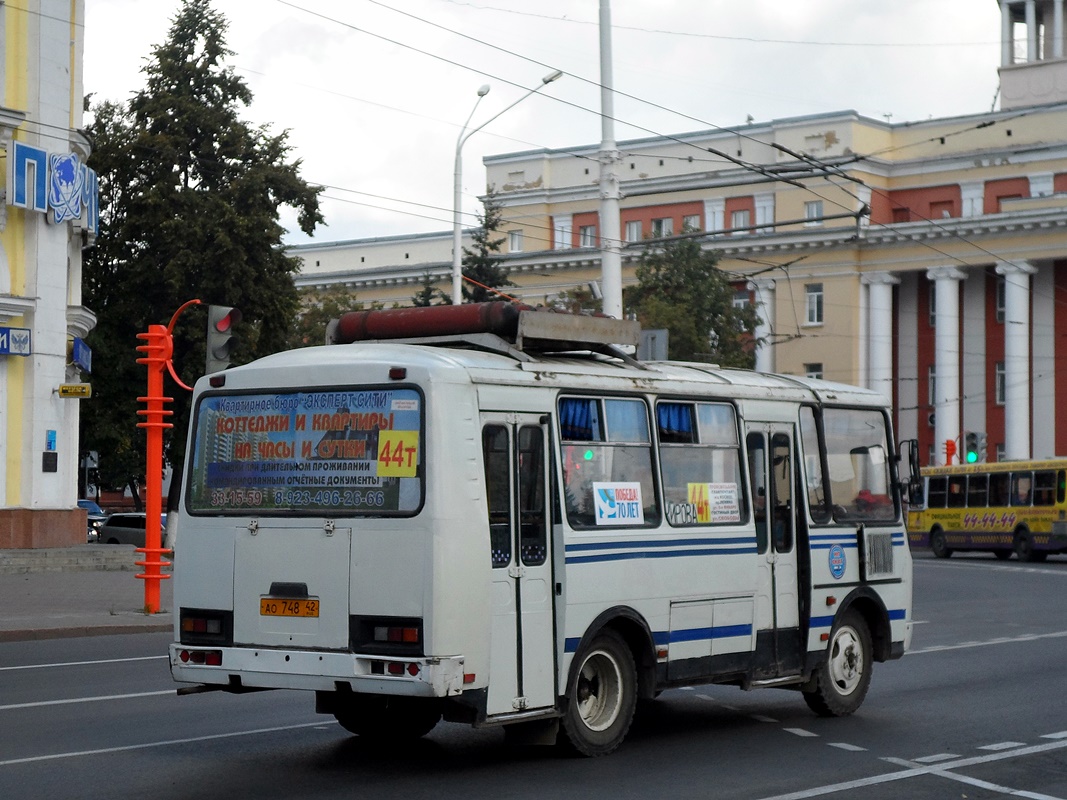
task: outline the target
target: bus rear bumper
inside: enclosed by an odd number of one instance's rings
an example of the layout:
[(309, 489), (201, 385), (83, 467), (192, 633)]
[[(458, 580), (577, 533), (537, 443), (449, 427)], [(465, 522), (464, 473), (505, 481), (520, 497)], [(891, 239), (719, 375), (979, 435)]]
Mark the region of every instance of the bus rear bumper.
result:
[(203, 684), (237, 691), (253, 689), (287, 689), (332, 691), (345, 684), (354, 692), (417, 697), (447, 697), (461, 694), (464, 687), (464, 661), (462, 657), (409, 657), (401, 659), (338, 652), (231, 647), (190, 646), (172, 643), (170, 647), (170, 667), (174, 680), (181, 683)]

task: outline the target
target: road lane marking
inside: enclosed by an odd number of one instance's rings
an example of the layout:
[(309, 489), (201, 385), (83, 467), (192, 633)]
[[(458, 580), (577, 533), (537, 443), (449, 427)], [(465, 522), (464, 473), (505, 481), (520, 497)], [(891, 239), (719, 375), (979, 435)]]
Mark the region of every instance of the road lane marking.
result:
[(756, 721), (766, 723), (776, 723), (779, 721), (774, 718), (762, 715), (755, 714), (750, 717)]
[(193, 743), (269, 733), (282, 732), (322, 726), (321, 721), (308, 723), (232, 732), (122, 746), (27, 757), (0, 761), (0, 767), (37, 762), (131, 751)]
[(170, 657), (166, 655), (154, 655), (156, 656), (136, 657), (114, 659), (81, 661), (52, 663), (16, 666), (8, 666), (0, 667), (0, 671), (6, 671), (78, 666), (115, 664), (120, 663), (156, 660), (166, 660)]
[(1006, 566), (995, 561), (985, 562), (978, 562), (956, 561), (949, 563), (926, 560), (914, 560), (915, 565), (921, 564), (940, 568), (963, 569), (977, 569), (987, 571), (1007, 572), (1007, 574), (1029, 574), (1052, 575), (1067, 577), (1067, 572), (1058, 569), (1032, 567)]
[(1059, 631), (1041, 634), (1025, 634), (1014, 637), (1002, 637), (984, 641), (977, 641), (948, 645), (936, 645), (907, 651), (907, 655), (913, 655), (956, 650), (1004, 644), (1014, 644), (1022, 642), (1030, 642), (1039, 640), (1061, 638), (1067, 637), (1067, 631)]
[(828, 743), (829, 746), (851, 752), (866, 752), (867, 749), (859, 746), (846, 743)]
[(1019, 742), (1012, 742), (1002, 742), (978, 747), (979, 750), (998, 751), (1024, 746), (1025, 743)]
[[(1060, 735), (1062, 739), (1044, 744), (1030, 746), (1007, 751), (942, 763), (936, 766), (914, 766), (912, 762), (893, 758), (882, 758), (885, 762), (905, 767), (900, 771), (834, 784), (811, 788), (789, 793), (761, 798), (758, 800), (803, 800), (835, 794), (841, 792), (928, 775), (938, 775), (947, 770), (1010, 759), (1067, 748), (1067, 730)], [(1013, 796), (1027, 798), (1031, 800), (1064, 800), (1043, 795), (1021, 791), (1014, 791)], [(1056, 737), (1056, 733), (1042, 738)]]
[(959, 754), (945, 753), (941, 753), (912, 759), (913, 762), (924, 764), (933, 764), (960, 758)]
[(176, 695), (176, 689), (167, 689), (169, 690), (114, 695), (73, 698), (4, 705), (0, 705), (0, 711), (80, 703), (128, 699), (166, 695)]
[(799, 728), (783, 728), (784, 731), (794, 734), (794, 735), (802, 737), (819, 738), (818, 734)]
[(1067, 731), (1063, 731), (1054, 733), (1042, 735), (1041, 738), (1054, 739), (1067, 739)]

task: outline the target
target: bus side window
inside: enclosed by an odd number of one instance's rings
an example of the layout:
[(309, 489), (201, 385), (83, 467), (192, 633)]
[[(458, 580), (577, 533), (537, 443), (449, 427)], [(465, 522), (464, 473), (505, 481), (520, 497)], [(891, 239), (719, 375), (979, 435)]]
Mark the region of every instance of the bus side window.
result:
[(1048, 471), (1040, 471), (1034, 473), (1034, 493), (1033, 504), (1036, 506), (1053, 506), (1055, 501), (1056, 473), (1050, 470)]
[(1019, 473), (1012, 473), (1012, 487), (1011, 504), (1014, 506), (1027, 506), (1031, 504), (1032, 475), (1028, 472), (1021, 472)]
[(510, 458), (507, 428), (499, 425), (487, 425), (483, 430), (483, 457), (485, 472), (492, 566), (496, 568), (509, 566), (511, 559), (511, 479)]
[(971, 475), (968, 477), (967, 490), (967, 506), (981, 508), (987, 506), (988, 494), (988, 475)]
[(989, 505), (992, 507), (1004, 507), (1009, 505), (1009, 499), (1010, 473), (990, 474), (989, 493)]
[(961, 508), (965, 506), (966, 500), (966, 476), (949, 476), (948, 486), (947, 506), (951, 508)]
[(928, 478), (928, 487), (927, 508), (942, 508), (946, 507), (947, 484), (947, 478), (942, 476), (937, 476)]
[(746, 442), (749, 464), (751, 488), (754, 500), (754, 518), (757, 541), (757, 548), (759, 553), (766, 553), (769, 549), (767, 496), (766, 473), (767, 475), (765, 435), (754, 432), (747, 435)]

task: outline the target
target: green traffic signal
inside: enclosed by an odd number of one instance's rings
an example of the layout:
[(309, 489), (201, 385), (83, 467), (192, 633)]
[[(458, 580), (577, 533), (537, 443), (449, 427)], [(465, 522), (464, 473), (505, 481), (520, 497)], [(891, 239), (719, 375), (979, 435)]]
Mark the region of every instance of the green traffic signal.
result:
[(967, 463), (976, 463), (978, 459), (978, 453), (972, 450), (968, 450), (966, 453), (966, 459)]

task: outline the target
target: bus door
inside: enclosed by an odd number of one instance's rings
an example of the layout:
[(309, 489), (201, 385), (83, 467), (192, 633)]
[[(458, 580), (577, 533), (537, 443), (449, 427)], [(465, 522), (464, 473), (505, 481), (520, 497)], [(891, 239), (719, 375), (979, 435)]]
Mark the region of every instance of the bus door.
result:
[(484, 413), (481, 418), (492, 561), (490, 669), (487, 716), (500, 715), (553, 706), (556, 694), (550, 529), (548, 433), (538, 414)]
[(758, 555), (758, 585), (756, 599), (757, 638), (756, 673), (763, 678), (795, 674), (800, 670), (803, 650), (800, 633), (799, 610), (800, 606), (795, 494), (797, 462), (793, 446), (794, 439), (792, 424), (749, 424), (746, 441), (752, 491)]

